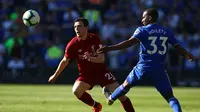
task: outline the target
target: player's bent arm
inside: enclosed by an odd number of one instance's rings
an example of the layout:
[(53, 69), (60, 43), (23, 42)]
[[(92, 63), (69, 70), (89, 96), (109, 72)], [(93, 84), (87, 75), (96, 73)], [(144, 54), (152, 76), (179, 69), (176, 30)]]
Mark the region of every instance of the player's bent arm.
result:
[(135, 44), (139, 43), (139, 40), (135, 38), (131, 38), (133, 37), (130, 38), (127, 40), (121, 42), (115, 45), (109, 46), (108, 47), (109, 51), (116, 50), (124, 49), (129, 47)]
[(98, 56), (96, 57), (92, 57), (91, 55), (88, 61), (95, 63), (104, 63), (105, 59), (105, 58), (104, 54), (98, 54)]
[(64, 69), (69, 63), (69, 60), (71, 59), (68, 59), (64, 56), (62, 60), (60, 62), (57, 68), (57, 69), (54, 74), (55, 77), (58, 77)]
[(178, 44), (174, 46), (179, 53), (183, 56), (187, 58), (191, 61), (193, 61), (194, 60), (194, 56), (185, 49), (179, 44)]

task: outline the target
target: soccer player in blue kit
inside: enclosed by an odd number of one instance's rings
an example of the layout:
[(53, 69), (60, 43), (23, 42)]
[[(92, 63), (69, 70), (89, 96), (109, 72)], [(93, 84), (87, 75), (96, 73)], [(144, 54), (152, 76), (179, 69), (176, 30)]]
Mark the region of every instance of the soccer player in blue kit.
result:
[(116, 99), (123, 95), (124, 95), (128, 92), (130, 88), (136, 85), (138, 81), (144, 78), (148, 78), (153, 84), (154, 86), (160, 93), (169, 104), (171, 108), (172, 108), (174, 112), (182, 112), (182, 110), (180, 104), (178, 100), (174, 95), (172, 89), (167, 73), (165, 69), (165, 64), (164, 62), (167, 54), (168, 48), (168, 44), (170, 44), (183, 56), (187, 58), (191, 61), (195, 60), (194, 59), (194, 56), (184, 49), (178, 42), (175, 38), (173, 33), (170, 30), (163, 27), (157, 24), (158, 14), (157, 9), (153, 8), (149, 8), (144, 11), (142, 17), (142, 22), (144, 26), (138, 27), (135, 31), (131, 38), (120, 43), (115, 45), (109, 46), (105, 46), (99, 49), (97, 53), (105, 53), (109, 51), (122, 49), (127, 48), (135, 44), (140, 43), (140, 46), (139, 61), (127, 77), (123, 84), (121, 85), (112, 93), (106, 88), (103, 88), (103, 92), (107, 99), (109, 105), (112, 105)]

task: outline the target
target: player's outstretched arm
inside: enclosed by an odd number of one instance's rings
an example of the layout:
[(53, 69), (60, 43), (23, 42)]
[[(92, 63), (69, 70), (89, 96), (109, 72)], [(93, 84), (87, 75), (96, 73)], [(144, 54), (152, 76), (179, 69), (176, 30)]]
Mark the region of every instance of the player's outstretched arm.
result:
[(61, 73), (68, 64), (70, 59), (68, 59), (65, 57), (63, 57), (63, 58), (60, 62), (57, 68), (57, 69), (53, 75), (49, 78), (48, 82), (53, 83), (57, 80), (56, 79)]
[(179, 44), (174, 46), (179, 53), (183, 56), (187, 58), (192, 62), (194, 60), (194, 56), (185, 49)]
[(137, 43), (140, 43), (138, 42), (140, 41), (135, 38), (131, 38), (127, 40), (126, 40), (114, 45), (109, 46), (105, 47), (107, 46), (102, 47), (99, 49), (98, 49), (97, 53), (105, 53), (110, 51), (124, 49), (129, 47)]

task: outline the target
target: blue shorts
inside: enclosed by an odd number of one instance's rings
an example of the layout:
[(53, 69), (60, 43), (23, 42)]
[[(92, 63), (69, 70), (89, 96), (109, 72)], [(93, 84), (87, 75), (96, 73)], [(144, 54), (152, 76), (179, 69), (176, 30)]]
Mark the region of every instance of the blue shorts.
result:
[(153, 84), (156, 89), (162, 94), (167, 94), (172, 93), (172, 89), (170, 81), (168, 77), (167, 71), (166, 70), (162, 70), (150, 71), (138, 69), (135, 66), (132, 71), (129, 74), (126, 79), (130, 85), (134, 86), (137, 85), (138, 81), (142, 80), (144, 78), (146, 79)]

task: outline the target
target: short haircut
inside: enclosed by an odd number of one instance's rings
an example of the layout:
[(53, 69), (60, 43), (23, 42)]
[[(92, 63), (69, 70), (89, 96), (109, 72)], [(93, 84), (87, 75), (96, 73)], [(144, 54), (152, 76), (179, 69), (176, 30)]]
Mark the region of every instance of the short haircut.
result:
[(156, 22), (158, 19), (158, 12), (156, 8), (149, 8), (145, 10), (147, 13), (147, 15), (152, 17), (152, 22)]
[(80, 17), (76, 19), (75, 18), (74, 23), (77, 22), (81, 21), (84, 25), (84, 27), (88, 26), (89, 24), (88, 20), (84, 18)]

